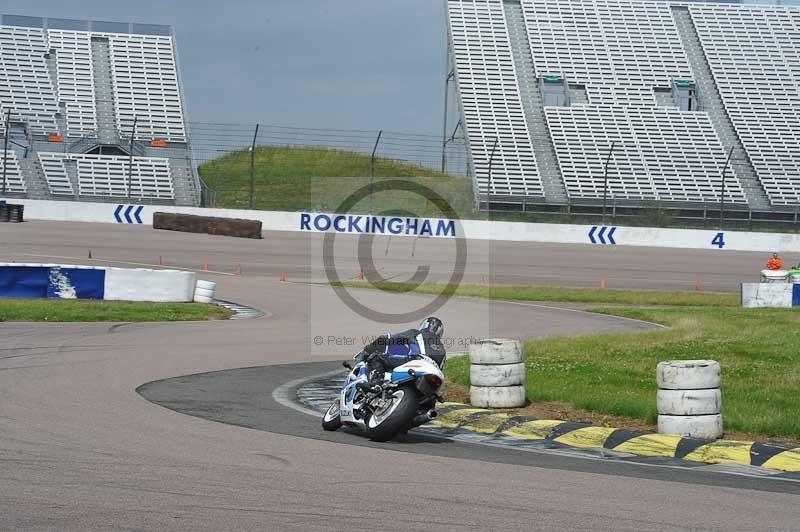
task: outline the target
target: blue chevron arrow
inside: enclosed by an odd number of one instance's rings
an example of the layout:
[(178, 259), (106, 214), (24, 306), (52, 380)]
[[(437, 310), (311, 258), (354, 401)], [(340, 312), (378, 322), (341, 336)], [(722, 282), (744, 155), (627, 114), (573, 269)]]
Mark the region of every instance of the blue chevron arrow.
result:
[(120, 212), (121, 212), (124, 206), (125, 205), (120, 204), (116, 209), (114, 212), (114, 215), (116, 219), (117, 223), (122, 223), (122, 220), (120, 216)]
[[(143, 206), (139, 206), (136, 210), (134, 214), (135, 220), (136, 218), (137, 223), (141, 224), (143, 223), (141, 218), (140, 215), (144, 207)], [(610, 238), (611, 234), (609, 234)]]
[(597, 243), (594, 237), (594, 234), (597, 229), (597, 226), (593, 226), (590, 230), (588, 234), (590, 240), (592, 244), (596, 244)]
[(610, 244), (616, 245), (616, 242), (613, 236), (617, 228), (616, 226), (611, 228), (607, 235), (608, 241), (609, 239)]
[(600, 230), (598, 234), (598, 237), (600, 241), (602, 244), (606, 244), (607, 243), (604, 238), (604, 234), (607, 228), (606, 226), (603, 226)]
[(134, 207), (133, 205), (130, 205), (125, 211), (124, 215), (126, 220), (127, 220), (127, 223), (133, 223), (133, 222), (130, 217), (130, 214)]

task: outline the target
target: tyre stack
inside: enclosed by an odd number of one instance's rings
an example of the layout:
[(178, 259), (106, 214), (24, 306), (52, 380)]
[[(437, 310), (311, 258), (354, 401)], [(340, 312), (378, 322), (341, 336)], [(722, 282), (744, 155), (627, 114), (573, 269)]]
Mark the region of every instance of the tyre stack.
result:
[(657, 386), (658, 433), (671, 434), (700, 439), (719, 439), (723, 434), (723, 424), (721, 412), (721, 370), (718, 362), (711, 360), (663, 361), (657, 365)]
[(14, 204), (0, 203), (0, 222), (4, 222), (19, 223), (23, 221), (24, 205), (18, 204)]
[(216, 283), (202, 280), (197, 280), (194, 297), (194, 301), (198, 303), (212, 303), (214, 299), (216, 287)]
[(525, 372), (524, 355), (521, 342), (517, 340), (503, 339), (486, 339), (470, 345), (469, 352), (471, 365), (470, 370), (471, 385), (470, 392), (470, 401), (473, 406), (484, 408), (514, 408), (524, 406), (526, 401), (525, 386)]

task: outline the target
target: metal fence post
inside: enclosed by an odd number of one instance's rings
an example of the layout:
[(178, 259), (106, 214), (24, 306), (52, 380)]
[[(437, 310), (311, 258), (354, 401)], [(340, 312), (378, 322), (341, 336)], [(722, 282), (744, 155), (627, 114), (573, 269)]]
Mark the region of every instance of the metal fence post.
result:
[(382, 133), (381, 129), (378, 134), (372, 151), (370, 163), (370, 169), (369, 192), (369, 215), (373, 214), (373, 186), (375, 174), (375, 158), (377, 149), (381, 139)]
[(7, 158), (8, 150), (9, 134), (10, 124), (11, 108), (7, 112), (6, 118), (4, 138), (3, 166), (3, 176), (2, 195), (5, 196), (7, 187)]
[(259, 129), (259, 124), (256, 124), (253, 139), (250, 150), (250, 157), (249, 180), (249, 208), (251, 211), (254, 207), (254, 162), (257, 138), (258, 133)]
[(725, 184), (726, 172), (727, 168), (730, 163), (734, 147), (731, 147), (729, 150), (724, 167), (723, 166), (722, 173), (720, 203), (720, 210), (719, 229), (721, 232), (723, 228), (724, 214)]
[(127, 196), (129, 203), (131, 200), (132, 177), (133, 171), (133, 154), (134, 140), (136, 128), (138, 118), (135, 114), (132, 129), (130, 138), (129, 149), (129, 161), (128, 184)]
[(492, 167), (494, 155), (499, 142), (499, 137), (495, 137), (495, 141), (494, 141), (492, 149), (490, 153), (488, 164), (488, 176), (487, 183), (489, 187), (489, 190), (491, 190), (492, 172)]
[(606, 215), (606, 207), (608, 187), (608, 166), (610, 162), (612, 156), (616, 141), (612, 141), (608, 154), (605, 161), (604, 168), (604, 175), (603, 198), (602, 221), (602, 225), (605, 225)]

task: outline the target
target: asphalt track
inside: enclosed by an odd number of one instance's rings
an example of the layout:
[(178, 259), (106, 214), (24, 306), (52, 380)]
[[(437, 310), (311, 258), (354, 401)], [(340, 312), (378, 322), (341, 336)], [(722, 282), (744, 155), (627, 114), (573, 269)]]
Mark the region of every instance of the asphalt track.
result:
[[(362, 335), (381, 332), (387, 327), (347, 310), (331, 288), (308, 283), (323, 278), (318, 252), (319, 237), (271, 233), (262, 242), (162, 232), (143, 227), (32, 222), (0, 225), (0, 261), (136, 265), (163, 263), (192, 269), (208, 262), (209, 269), (230, 273), (241, 263), (243, 277), (205, 273), (202, 277), (217, 281), (220, 297), (270, 311), (268, 318), (223, 322), (170, 324), (0, 324), (0, 530), (375, 530), (800, 530), (800, 501), (793, 484), (775, 488), (768, 480), (686, 472), (631, 472), (619, 466), (547, 456), (528, 462), (474, 446), (442, 442), (398, 442), (377, 447), (354, 435), (337, 434), (328, 442), (312, 431), (314, 420), (269, 400), (272, 385), (287, 378), (321, 366), (351, 354)], [(495, 282), (520, 279), (519, 283), (592, 285), (602, 271), (612, 286), (686, 288), (702, 272), (705, 289), (734, 289), (738, 280), (754, 277), (764, 259), (760, 254), (681, 252), (648, 249), (489, 243), (477, 246), (467, 267), (467, 280), (490, 274)], [(187, 416), (149, 402), (135, 391), (143, 384), (173, 377), (255, 366), (276, 366), (265, 371), (263, 403), (270, 422), (261, 431)], [(540, 336), (643, 329), (647, 324), (561, 309), (454, 298), (439, 310), (453, 339), (487, 336)], [(424, 258), (435, 278), (448, 277), (446, 250), (430, 240), (375, 239), (376, 269), (386, 276), (408, 276)], [(423, 295), (396, 296), (364, 291), (357, 296), (377, 309), (411, 310), (431, 300)], [(358, 272), (354, 239), (344, 239), (336, 260), (342, 274)], [(286, 434), (299, 425), (309, 427), (300, 437)], [(280, 271), (287, 272), (289, 283), (276, 282)], [(659, 286), (649, 285), (648, 277), (660, 278)]]

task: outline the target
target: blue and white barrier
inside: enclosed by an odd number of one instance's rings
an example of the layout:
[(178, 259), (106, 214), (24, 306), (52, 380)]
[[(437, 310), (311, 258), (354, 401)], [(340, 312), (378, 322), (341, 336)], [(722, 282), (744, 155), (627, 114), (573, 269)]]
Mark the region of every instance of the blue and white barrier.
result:
[(170, 270), (133, 269), (52, 264), (34, 264), (0, 263), (0, 297), (17, 298), (94, 299), (127, 301), (174, 302), (192, 302), (195, 293), (196, 273)]

